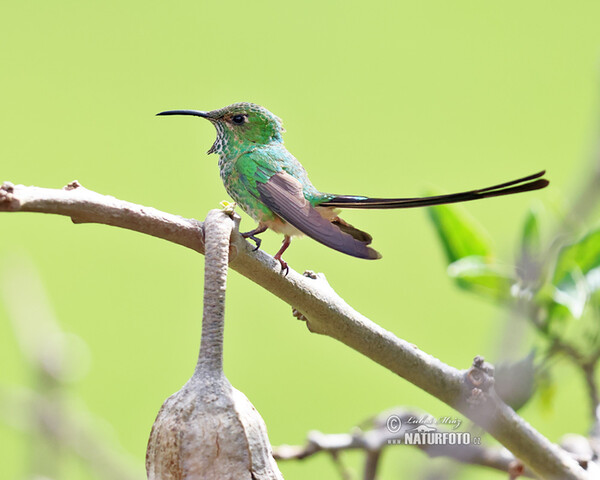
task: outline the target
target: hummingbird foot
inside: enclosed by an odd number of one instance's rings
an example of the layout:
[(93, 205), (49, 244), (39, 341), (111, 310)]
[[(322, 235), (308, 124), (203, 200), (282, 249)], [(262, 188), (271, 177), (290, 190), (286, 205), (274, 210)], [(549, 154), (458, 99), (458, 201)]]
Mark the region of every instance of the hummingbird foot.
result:
[(282, 258), (278, 258), (274, 257), (280, 262), (281, 268), (281, 274), (285, 276), (289, 273), (289, 267), (286, 261), (285, 262)]
[(278, 260), (281, 266), (281, 273), (286, 277), (289, 272), (289, 267), (287, 263), (282, 259), (282, 255), (286, 250), (289, 246), (291, 242), (291, 237), (287, 235), (284, 238), (282, 245), (278, 252), (275, 254), (274, 259)]
[(252, 251), (256, 251), (260, 248), (262, 241), (263, 240), (253, 235), (248, 235), (250, 236), (244, 236), (244, 238), (249, 239), (255, 242), (255, 246)]
[(252, 251), (256, 251), (260, 248), (262, 241), (263, 240), (255, 236), (266, 231), (268, 226), (264, 225), (260, 225), (255, 229), (247, 232), (241, 233), (242, 237), (246, 239), (249, 239), (255, 242), (255, 247)]

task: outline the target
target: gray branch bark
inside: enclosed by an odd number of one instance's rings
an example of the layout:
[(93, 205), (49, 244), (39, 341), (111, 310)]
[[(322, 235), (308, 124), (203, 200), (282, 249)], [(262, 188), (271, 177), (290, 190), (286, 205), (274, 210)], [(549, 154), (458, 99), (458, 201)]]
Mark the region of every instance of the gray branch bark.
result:
[[(287, 278), (279, 274), (279, 263), (262, 251), (252, 252), (252, 248), (236, 230), (231, 238), (230, 267), (271, 292), (303, 314), (310, 331), (327, 335), (340, 341), (385, 367), (459, 411), (485, 429), (538, 475), (548, 479), (586, 479), (588, 475), (569, 454), (543, 436), (499, 399), (493, 390), (491, 372), (478, 360), (469, 371), (456, 370), (389, 332), (354, 310), (330, 287), (323, 275), (302, 276), (291, 269)], [(74, 182), (62, 190), (46, 189), (5, 183), (0, 190), (0, 211), (14, 212), (23, 211), (60, 214), (71, 217), (75, 223), (93, 222), (122, 227), (158, 237), (204, 253), (204, 242), (198, 233), (202, 226), (200, 222), (169, 214), (150, 208), (122, 201), (87, 190)]]

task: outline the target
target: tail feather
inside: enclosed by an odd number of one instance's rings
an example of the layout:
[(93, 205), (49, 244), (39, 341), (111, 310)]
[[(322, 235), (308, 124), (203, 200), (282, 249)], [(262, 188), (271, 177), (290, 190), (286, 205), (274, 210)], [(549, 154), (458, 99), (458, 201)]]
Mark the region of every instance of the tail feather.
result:
[(536, 190), (544, 188), (549, 184), (548, 180), (540, 178), (545, 174), (545, 170), (535, 174), (511, 181), (485, 188), (457, 193), (426, 197), (408, 198), (372, 198), (360, 196), (340, 195), (318, 205), (342, 208), (369, 209), (388, 209), (421, 207), (475, 200)]
[(359, 229), (350, 224), (339, 217), (336, 217), (330, 222), (335, 225), (343, 232), (347, 233), (357, 240), (366, 244), (366, 245), (370, 245), (372, 242), (372, 236), (366, 232)]

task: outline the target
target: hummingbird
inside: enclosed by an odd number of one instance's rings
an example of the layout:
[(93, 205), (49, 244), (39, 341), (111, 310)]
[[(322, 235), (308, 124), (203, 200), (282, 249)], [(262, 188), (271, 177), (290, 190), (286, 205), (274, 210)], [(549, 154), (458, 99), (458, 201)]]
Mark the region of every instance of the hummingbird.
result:
[(259, 224), (256, 228), (241, 235), (256, 244), (255, 250), (261, 247), (261, 239), (257, 236), (269, 229), (284, 235), (281, 247), (274, 257), (281, 264), (281, 272), (287, 275), (289, 268), (282, 255), (290, 245), (291, 237), (305, 235), (333, 249), (351, 256), (364, 259), (380, 259), (381, 254), (369, 246), (372, 242), (371, 235), (349, 224), (339, 216), (340, 209), (392, 209), (428, 206), (468, 201), (541, 189), (550, 183), (542, 177), (545, 171), (493, 186), (458, 193), (416, 198), (378, 198), (356, 195), (341, 195), (322, 192), (312, 185), (304, 166), (285, 148), (282, 135), (284, 131), (281, 119), (262, 106), (244, 102), (233, 104), (213, 111), (181, 110), (164, 111), (156, 115), (187, 115), (201, 117), (211, 122), (216, 127), (217, 137), (208, 154), (217, 153), (219, 157), (220, 176), (228, 193), (237, 204)]

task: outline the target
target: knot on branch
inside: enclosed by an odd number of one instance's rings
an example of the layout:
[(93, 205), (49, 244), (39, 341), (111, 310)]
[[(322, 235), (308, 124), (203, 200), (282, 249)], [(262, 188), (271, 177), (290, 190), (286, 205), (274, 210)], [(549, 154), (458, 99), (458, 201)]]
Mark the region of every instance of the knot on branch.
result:
[(292, 308), (292, 314), (294, 318), (296, 318), (301, 321), (307, 321), (307, 317), (305, 315), (295, 308)]
[(81, 187), (83, 186), (77, 181), (79, 180), (74, 180), (68, 184), (64, 187), (63, 186), (63, 190), (67, 191), (71, 191)]
[(469, 390), (466, 400), (467, 404), (474, 407), (483, 404), (487, 399), (487, 394), (494, 384), (494, 367), (490, 363), (486, 362), (482, 356), (476, 356), (471, 367), (465, 374), (465, 381)]
[(303, 274), (303, 276), (311, 279), (316, 279), (318, 278), (318, 274), (311, 270), (305, 270)]
[(514, 459), (509, 465), (508, 474), (509, 472), (509, 480), (515, 480), (520, 477), (525, 473), (525, 467), (521, 461), (517, 459)]
[[(307, 318), (301, 311), (294, 307), (292, 307), (292, 314), (294, 318), (296, 318), (301, 321), (308, 322)], [(314, 280), (318, 280), (319, 278), (319, 274), (311, 270), (305, 270), (303, 274), (304, 277)], [(323, 275), (321, 274), (322, 279), (326, 282), (326, 281)], [(328, 283), (327, 286), (329, 286)]]
[[(579, 434), (565, 434), (560, 441), (560, 446), (565, 450), (571, 454), (583, 469), (588, 470), (590, 467), (596, 456), (592, 442), (594, 441)], [(598, 466), (594, 465), (592, 468), (596, 470)]]
[(6, 181), (0, 186), (0, 203), (8, 203), (13, 201), (14, 186), (15, 185), (10, 182)]

